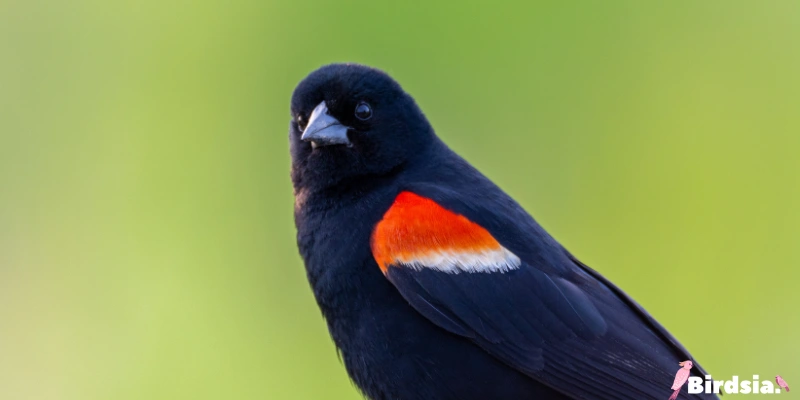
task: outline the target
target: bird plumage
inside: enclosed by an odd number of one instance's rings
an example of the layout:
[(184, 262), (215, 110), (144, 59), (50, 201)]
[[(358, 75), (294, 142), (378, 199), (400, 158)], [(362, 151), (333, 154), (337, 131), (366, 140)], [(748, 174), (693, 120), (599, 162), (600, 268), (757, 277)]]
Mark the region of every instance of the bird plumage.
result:
[[(572, 256), (517, 203), (438, 139), (411, 97), (384, 73), (364, 66), (340, 64), (324, 67), (303, 80), (293, 94), (290, 136), (298, 245), (316, 298), (347, 369), (357, 386), (371, 399), (636, 399), (663, 398), (668, 391), (672, 368), (678, 361), (691, 358), (687, 351), (641, 307), (610, 282)], [(333, 122), (320, 126), (309, 117), (323, 103)], [(347, 136), (328, 140), (325, 131), (336, 122), (347, 127)], [(370, 107), (370, 118), (362, 120), (364, 103)], [(353, 110), (359, 106), (361, 114), (353, 118)]]

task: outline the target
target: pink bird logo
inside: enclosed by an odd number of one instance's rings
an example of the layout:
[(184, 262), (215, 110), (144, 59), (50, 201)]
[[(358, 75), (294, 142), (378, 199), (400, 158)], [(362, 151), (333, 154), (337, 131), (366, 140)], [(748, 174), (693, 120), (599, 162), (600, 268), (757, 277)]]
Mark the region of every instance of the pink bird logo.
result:
[(679, 364), (682, 368), (677, 371), (672, 387), (671, 387), (674, 391), (668, 400), (675, 400), (678, 396), (680, 392), (681, 387), (686, 383), (690, 375), (690, 371), (693, 365), (693, 361), (688, 360), (680, 363)]
[(791, 391), (790, 390), (788, 385), (785, 381), (780, 375), (776, 375), (776, 383), (787, 392)]

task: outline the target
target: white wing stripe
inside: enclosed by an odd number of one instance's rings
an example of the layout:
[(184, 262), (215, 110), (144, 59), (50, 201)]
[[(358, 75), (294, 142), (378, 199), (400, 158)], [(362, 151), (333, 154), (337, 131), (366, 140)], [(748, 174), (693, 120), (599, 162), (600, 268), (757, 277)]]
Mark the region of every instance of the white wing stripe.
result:
[(432, 252), (421, 257), (407, 260), (398, 260), (403, 266), (416, 270), (421, 270), (427, 268), (449, 273), (456, 274), (463, 272), (472, 273), (487, 273), (498, 272), (502, 273), (520, 268), (521, 263), (520, 258), (503, 247), (481, 251), (480, 252), (466, 251), (456, 251), (448, 250)]

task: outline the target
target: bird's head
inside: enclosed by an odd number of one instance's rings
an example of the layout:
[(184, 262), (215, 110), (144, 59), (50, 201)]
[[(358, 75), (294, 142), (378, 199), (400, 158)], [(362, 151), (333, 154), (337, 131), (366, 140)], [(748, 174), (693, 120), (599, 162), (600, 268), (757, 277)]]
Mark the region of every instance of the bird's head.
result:
[(376, 69), (356, 64), (333, 64), (322, 67), (308, 75), (294, 90), (291, 103), (292, 119), (289, 132), (292, 158), (292, 178), (296, 188), (327, 188), (353, 178), (370, 177), (380, 177), (401, 168), (409, 160), (420, 155), (434, 140), (433, 130), (412, 98), (388, 75)]
[(678, 364), (685, 369), (689, 370), (690, 369), (693, 367), (693, 362), (689, 360), (681, 362)]

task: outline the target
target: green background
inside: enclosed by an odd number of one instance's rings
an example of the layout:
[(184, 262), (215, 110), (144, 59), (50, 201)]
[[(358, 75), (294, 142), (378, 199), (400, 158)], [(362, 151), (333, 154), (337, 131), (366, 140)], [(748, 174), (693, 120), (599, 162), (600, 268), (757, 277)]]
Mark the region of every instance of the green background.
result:
[(0, 399), (359, 399), (338, 359), (306, 281), (294, 238), (287, 133), (290, 95), (295, 85), (314, 68), (333, 61), (354, 61), (382, 68), (392, 74), (417, 100), (444, 140), (512, 195), (573, 253), (621, 286), (666, 325), (717, 378), (781, 375), (800, 390), (799, 244), (800, 240), (800, 1), (551, 2), (353, 2), (175, 1), (60, 1), (0, 0)]

